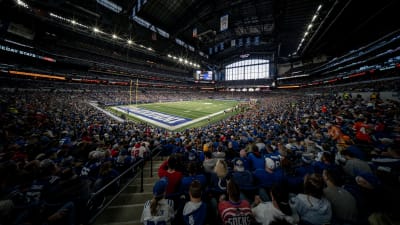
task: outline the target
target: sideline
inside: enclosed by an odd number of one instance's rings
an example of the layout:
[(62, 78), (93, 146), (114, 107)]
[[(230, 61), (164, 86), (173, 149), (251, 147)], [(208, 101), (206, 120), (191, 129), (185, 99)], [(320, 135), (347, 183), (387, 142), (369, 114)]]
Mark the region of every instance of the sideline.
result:
[(97, 106), (98, 105), (94, 102), (88, 102), (88, 104), (100, 111), (107, 115), (108, 116), (118, 121), (119, 122), (125, 122), (125, 120), (119, 117), (114, 115), (108, 111), (105, 110)]

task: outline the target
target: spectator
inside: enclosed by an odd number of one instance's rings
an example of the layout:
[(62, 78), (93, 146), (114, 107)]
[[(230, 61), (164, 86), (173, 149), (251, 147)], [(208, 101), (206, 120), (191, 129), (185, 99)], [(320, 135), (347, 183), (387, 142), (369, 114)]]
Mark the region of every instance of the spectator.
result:
[(251, 145), (251, 150), (248, 154), (247, 157), (249, 161), (250, 165), (251, 171), (253, 171), (257, 169), (263, 169), (265, 164), (264, 159), (259, 151), (258, 147), (254, 144), (255, 145)]
[(245, 170), (243, 161), (239, 158), (235, 160), (234, 160), (233, 164), (234, 164), (233, 170), (232, 177), (238, 185), (240, 189), (241, 195), (241, 199), (247, 199), (249, 202), (253, 200), (255, 195), (258, 190), (258, 188), (255, 184), (254, 180), (253, 175), (250, 171), (246, 170)]
[[(371, 214), (375, 212), (379, 212), (386, 207), (387, 202), (391, 201), (391, 197), (388, 193), (383, 192), (381, 181), (374, 174), (368, 173), (358, 173), (354, 179), (356, 184), (348, 184), (343, 187), (350, 192), (355, 198), (357, 202), (358, 213), (359, 217), (359, 221), (362, 223), (367, 223), (368, 218)], [(392, 196), (394, 198), (396, 196)]]
[(166, 190), (166, 194), (167, 198), (170, 196), (174, 196), (179, 193), (178, 192), (178, 188), (180, 184), (181, 180), (183, 176), (182, 172), (176, 170), (178, 163), (179, 159), (177, 155), (171, 155), (170, 157), (161, 164), (158, 170), (158, 174), (159, 178), (167, 177), (168, 182)]
[(131, 156), (136, 160), (143, 159), (145, 157), (146, 151), (145, 143), (143, 143), (137, 142), (134, 146), (131, 151)]
[(190, 184), (189, 191), (190, 200), (185, 204), (185, 205), (183, 209), (183, 219), (186, 225), (201, 225), (205, 224), (205, 221), (207, 217), (206, 212), (207, 214), (207, 207), (205, 203), (201, 200), (202, 194), (202, 185), (199, 181), (195, 180)]
[(212, 153), (210, 151), (206, 151), (204, 152), (205, 158), (205, 160), (203, 162), (203, 167), (205, 172), (208, 173), (212, 173), (214, 170), (214, 168), (218, 160), (219, 159), (212, 158)]
[(236, 224), (246, 225), (250, 225), (254, 220), (249, 202), (246, 200), (240, 200), (240, 191), (238, 186), (234, 180), (230, 180), (227, 185), (227, 189), (228, 199), (224, 199), (227, 197), (225, 195), (221, 195), (218, 206), (218, 212), (223, 224), (225, 225)]
[(227, 182), (230, 178), (230, 174), (228, 170), (227, 163), (223, 160), (218, 160), (214, 169), (214, 173), (212, 173), (210, 187), (212, 195), (216, 200), (219, 199), (219, 196), (226, 193), (227, 187)]
[(140, 221), (146, 225), (162, 223), (167, 225), (171, 225), (171, 220), (175, 217), (174, 210), (174, 204), (172, 200), (165, 199), (166, 190), (168, 184), (166, 179), (159, 179), (155, 184), (153, 188), (153, 199), (146, 201), (142, 214)]
[(359, 159), (355, 157), (353, 153), (348, 150), (343, 150), (340, 154), (345, 157), (346, 161), (343, 167), (344, 172), (349, 176), (354, 177), (359, 173), (372, 173), (372, 171), (368, 163)]
[(184, 176), (183, 177), (180, 184), (180, 193), (186, 195), (190, 194), (189, 193), (189, 188), (192, 183), (196, 180), (197, 181), (201, 184), (202, 188), (205, 188), (207, 184), (207, 182), (206, 177), (198, 172), (198, 166), (197, 162), (193, 161), (188, 164), (187, 169), (188, 175)]
[(339, 179), (337, 174), (332, 170), (323, 170), (323, 178), (325, 182), (326, 186), (323, 191), (325, 196), (331, 204), (332, 209), (333, 221), (335, 223), (354, 223), (357, 221), (358, 217), (357, 203), (355, 198), (346, 190), (343, 188), (338, 186)]
[(289, 193), (286, 185), (280, 184), (275, 184), (271, 189), (270, 195), (272, 200), (267, 202), (263, 202), (259, 196), (256, 196), (253, 205), (252, 211), (257, 222), (263, 225), (270, 225), (273, 221), (283, 219), (290, 224), (297, 224), (299, 221), (299, 217), (297, 213), (295, 208), (291, 207), (289, 203)]
[(256, 169), (253, 173), (253, 175), (259, 187), (259, 196), (260, 194), (262, 200), (265, 201), (271, 200), (268, 194), (270, 192), (270, 188), (275, 184), (282, 182), (285, 179), (282, 171), (280, 168), (276, 168), (276, 164), (275, 161), (270, 158), (265, 158), (265, 168), (263, 169)]
[(300, 220), (313, 225), (328, 224), (331, 222), (332, 212), (330, 203), (327, 199), (323, 197), (324, 182), (321, 175), (314, 173), (305, 177), (304, 184), (304, 194), (298, 194), (290, 200), (291, 207), (295, 208), (300, 216)]
[[(112, 162), (109, 161), (102, 164), (99, 170), (99, 173), (97, 179), (95, 180), (94, 187), (94, 191), (97, 191), (110, 182), (115, 178), (119, 176), (119, 172), (112, 168)], [(109, 189), (106, 189), (111, 193), (115, 193), (118, 191), (119, 187), (119, 183), (117, 182), (113, 184), (115, 185), (110, 186)]]
[[(208, 199), (207, 199), (210, 203), (211, 204), (210, 213), (215, 212), (217, 211), (219, 196), (226, 195), (227, 191), (227, 185), (228, 181), (231, 177), (229, 176), (231, 176), (228, 169), (227, 164), (224, 160), (218, 160), (215, 166), (214, 171), (211, 175), (210, 183), (209, 187), (207, 191)], [(217, 215), (210, 214), (211, 217), (215, 217)]]

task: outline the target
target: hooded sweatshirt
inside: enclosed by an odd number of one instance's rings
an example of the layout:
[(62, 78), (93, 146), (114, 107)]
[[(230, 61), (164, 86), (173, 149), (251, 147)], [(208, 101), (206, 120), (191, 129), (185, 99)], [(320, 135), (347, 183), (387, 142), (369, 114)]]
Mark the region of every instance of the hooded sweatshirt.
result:
[(287, 221), (288, 223), (293, 224), (297, 224), (299, 221), (299, 217), (297, 213), (293, 207), (292, 210), (292, 215), (286, 215), (278, 209), (274, 207), (272, 202), (264, 202), (259, 204), (255, 207), (251, 209), (254, 215), (257, 222), (263, 225), (268, 225), (276, 219), (283, 219)]
[(206, 204), (202, 202), (192, 202), (190, 201), (185, 204), (183, 211), (183, 218), (185, 222), (186, 225), (203, 225), (205, 221), (207, 208), (206, 209)]
[(302, 194), (298, 194), (298, 195), (292, 198), (290, 202), (291, 207), (295, 208), (300, 216), (302, 221), (305, 221), (315, 225), (328, 224), (331, 222), (332, 212), (330, 203), (327, 199), (323, 197), (320, 199), (313, 197), (309, 195)]

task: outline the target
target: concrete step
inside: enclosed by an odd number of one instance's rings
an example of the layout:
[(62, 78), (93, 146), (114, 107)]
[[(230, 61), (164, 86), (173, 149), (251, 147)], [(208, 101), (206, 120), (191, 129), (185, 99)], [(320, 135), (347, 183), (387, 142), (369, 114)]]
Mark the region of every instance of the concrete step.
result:
[(141, 220), (136, 220), (134, 221), (117, 222), (103, 223), (96, 223), (96, 225), (142, 225), (144, 224), (139, 221)]
[[(156, 160), (158, 161), (153, 161), (152, 164), (153, 162), (153, 167), (156, 168), (157, 168), (165, 161), (160, 161)], [(150, 167), (151, 166), (151, 162), (149, 161), (145, 162), (145, 167), (148, 166)]]
[(143, 177), (150, 177), (151, 175), (151, 171), (153, 175), (153, 178), (154, 176), (158, 177), (158, 170), (154, 170), (154, 168), (152, 172), (150, 169), (148, 169), (144, 168), (143, 173)]
[[(141, 189), (140, 184), (136, 184), (132, 185), (129, 185), (122, 193), (126, 194), (139, 193), (141, 192)], [(148, 184), (143, 184), (143, 188), (144, 192), (152, 192), (152, 191), (154, 184), (155, 183), (152, 183)]]
[(96, 225), (115, 224), (131, 224), (135, 223), (140, 222), (140, 220), (144, 205), (144, 201), (143, 203), (121, 205), (117, 206), (111, 206), (104, 210), (104, 212), (97, 218), (95, 223)]
[[(157, 176), (153, 175), (153, 177), (144, 177), (143, 179), (143, 183), (146, 184), (153, 184), (160, 178)], [(139, 176), (138, 179), (137, 179), (129, 185), (136, 185), (138, 184), (139, 186), (140, 182), (141, 182)]]
[(159, 178), (157, 172), (159, 167), (163, 162), (162, 158), (161, 160), (156, 160), (152, 163), (153, 168), (152, 172), (154, 177), (150, 177), (151, 167), (150, 161), (145, 163), (143, 170), (143, 192), (140, 192), (141, 186), (140, 173), (132, 183), (128, 185), (126, 189), (114, 200), (108, 208), (104, 210), (102, 214), (98, 217), (94, 223), (94, 225), (141, 225), (140, 220), (144, 205), (145, 201), (152, 199), (153, 196), (152, 191), (154, 184)]
[(133, 193), (127, 194), (129, 193), (123, 193), (116, 199), (112, 202), (111, 206), (133, 205), (136, 204), (142, 204), (142, 206), (143, 206), (145, 202), (153, 197), (152, 191), (146, 191), (148, 192), (137, 193)]

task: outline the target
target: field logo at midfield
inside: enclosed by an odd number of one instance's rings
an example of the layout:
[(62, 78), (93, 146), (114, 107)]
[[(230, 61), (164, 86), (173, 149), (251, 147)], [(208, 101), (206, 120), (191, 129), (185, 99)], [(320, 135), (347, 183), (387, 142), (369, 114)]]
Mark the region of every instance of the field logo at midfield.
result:
[(191, 119), (181, 117), (167, 114), (150, 110), (141, 108), (132, 108), (128, 107), (118, 106), (117, 108), (125, 112), (134, 114), (151, 120), (156, 121), (160, 123), (165, 124), (169, 126), (174, 126), (185, 123), (189, 121), (191, 121)]

